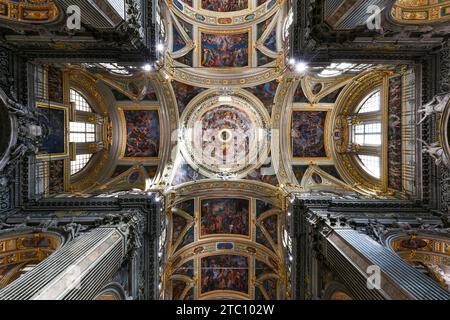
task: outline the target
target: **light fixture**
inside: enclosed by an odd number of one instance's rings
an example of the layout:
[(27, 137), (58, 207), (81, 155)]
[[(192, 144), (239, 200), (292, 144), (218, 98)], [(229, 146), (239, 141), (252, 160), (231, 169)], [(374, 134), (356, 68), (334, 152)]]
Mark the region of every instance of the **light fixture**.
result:
[(296, 61), (294, 58), (290, 58), (289, 60), (289, 64), (291, 65), (295, 65)]
[(308, 69), (308, 65), (304, 62), (300, 61), (301, 62), (296, 63), (295, 68), (296, 71), (300, 73), (304, 72)]
[(158, 43), (156, 47), (157, 51), (159, 52), (163, 52), (164, 50), (164, 45), (162, 43)]
[(149, 63), (145, 64), (142, 68), (144, 71), (148, 72), (152, 71), (152, 68), (151, 64), (147, 64)]
[(222, 103), (231, 103), (233, 101), (231, 96), (225, 95), (221, 95), (220, 97), (219, 95), (218, 101)]

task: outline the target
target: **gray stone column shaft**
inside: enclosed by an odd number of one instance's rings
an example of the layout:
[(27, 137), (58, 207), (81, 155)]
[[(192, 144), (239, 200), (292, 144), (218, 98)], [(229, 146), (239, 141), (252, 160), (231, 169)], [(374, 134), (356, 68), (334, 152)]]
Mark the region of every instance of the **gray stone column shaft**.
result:
[(0, 300), (89, 300), (94, 298), (120, 268), (126, 253), (126, 236), (114, 227), (100, 227), (81, 235), (65, 245), (39, 264), (32, 270), (25, 274), (5, 288), (0, 291)]

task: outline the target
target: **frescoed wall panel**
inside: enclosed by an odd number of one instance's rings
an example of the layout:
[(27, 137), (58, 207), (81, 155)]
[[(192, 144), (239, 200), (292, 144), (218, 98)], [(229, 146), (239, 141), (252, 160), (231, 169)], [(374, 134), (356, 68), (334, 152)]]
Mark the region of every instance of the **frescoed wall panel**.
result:
[(160, 150), (160, 141), (161, 137), (160, 132), (160, 121), (158, 108), (154, 107), (145, 108), (143, 107), (134, 107), (130, 108), (121, 108), (121, 117), (124, 139), (122, 149), (121, 159), (158, 159)]
[(251, 54), (249, 45), (250, 43), (250, 31), (237, 32), (215, 33), (209, 33), (202, 29), (200, 36), (201, 40), (201, 47), (200, 66), (208, 68), (230, 68), (247, 67), (251, 66)]
[(248, 293), (249, 289), (249, 275), (248, 271), (249, 267), (249, 262), (247, 257), (234, 255), (215, 255), (202, 258), (201, 261), (202, 270), (201, 275), (201, 292), (205, 293), (218, 290), (223, 290), (236, 291), (244, 293)]
[(173, 89), (177, 100), (178, 108), (180, 115), (182, 114), (186, 107), (193, 98), (197, 95), (205, 90), (204, 88), (196, 87), (191, 86), (177, 81), (173, 81), (172, 84)]
[(243, 10), (248, 8), (248, 4), (249, 0), (198, 0), (201, 1), (201, 9), (217, 12), (230, 12)]
[(323, 158), (327, 157), (326, 144), (326, 125), (327, 111), (293, 111), (291, 125), (291, 136), (292, 156), (295, 158)]
[(250, 206), (249, 200), (245, 199), (236, 199), (219, 198), (215, 199), (205, 199), (201, 201), (201, 235), (204, 236), (222, 234), (233, 234), (249, 236)]
[(274, 101), (279, 82), (276, 80), (257, 86), (246, 89), (248, 90), (258, 98), (263, 103), (267, 110), (270, 116), (272, 113), (272, 109)]

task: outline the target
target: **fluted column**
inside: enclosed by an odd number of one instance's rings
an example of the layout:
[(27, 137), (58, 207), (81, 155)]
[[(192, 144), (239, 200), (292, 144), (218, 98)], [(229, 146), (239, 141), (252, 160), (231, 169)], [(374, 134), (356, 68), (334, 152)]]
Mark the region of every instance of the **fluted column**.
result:
[(128, 229), (123, 227), (110, 226), (97, 228), (81, 235), (64, 246), (38, 265), (32, 270), (25, 274), (5, 288), (0, 291), (0, 300), (87, 300), (94, 299), (101, 290), (119, 269), (127, 253), (127, 232), (122, 232)]

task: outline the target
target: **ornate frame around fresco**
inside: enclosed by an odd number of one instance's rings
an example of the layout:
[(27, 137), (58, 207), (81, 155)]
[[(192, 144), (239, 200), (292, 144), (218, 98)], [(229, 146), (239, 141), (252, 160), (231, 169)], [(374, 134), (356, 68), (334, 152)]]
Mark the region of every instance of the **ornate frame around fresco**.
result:
[(69, 157), (69, 109), (67, 106), (50, 103), (37, 102), (36, 105), (37, 108), (46, 109), (64, 110), (64, 153), (45, 153), (47, 154), (38, 153), (36, 156), (37, 159), (48, 160), (50, 159), (53, 160), (63, 159)]
[[(160, 108), (159, 106), (137, 106), (121, 105), (117, 107), (120, 119), (122, 134), (122, 138), (121, 142), (119, 160), (143, 161), (156, 160), (160, 160), (161, 158), (162, 147), (164, 139), (163, 135), (162, 126), (162, 118)], [(124, 111), (144, 111), (146, 110), (154, 110), (158, 111), (159, 122), (160, 134), (159, 148), (157, 157), (126, 157), (125, 153), (127, 141), (127, 134), (126, 121)]]
[(238, 12), (247, 11), (251, 11), (253, 8), (252, 0), (247, 0), (247, 8), (241, 9), (243, 10), (238, 10), (226, 12), (220, 12), (209, 10), (205, 8), (202, 7), (202, 0), (197, 0), (197, 9), (200, 10), (210, 13), (222, 14), (226, 13), (227, 14)]
[[(289, 157), (293, 160), (301, 160), (307, 162), (311, 162), (323, 160), (330, 161), (331, 159), (330, 138), (331, 140), (330, 133), (331, 113), (334, 106), (329, 106), (325, 105), (321, 106), (319, 105), (315, 107), (294, 107), (290, 110), (289, 115), (289, 127), (287, 128), (288, 140), (290, 142), (288, 146)], [(327, 113), (324, 126), (324, 144), (326, 155), (325, 157), (294, 157), (292, 151), (292, 119), (293, 113), (298, 111), (303, 112), (325, 112)]]
[(263, 20), (276, 11), (284, 5), (284, 0), (269, 0), (265, 3), (255, 8), (231, 12), (217, 12), (206, 10), (193, 8), (179, 0), (170, 0), (165, 1), (170, 9), (176, 8), (172, 10), (177, 16), (182, 16), (188, 19), (193, 23), (215, 26), (232, 26), (248, 24), (252, 24)]
[[(188, 66), (176, 60), (190, 51), (190, 40), (185, 47), (175, 53), (171, 52), (163, 58), (166, 60), (162, 64), (167, 78), (173, 78), (180, 82), (194, 86), (210, 88), (214, 88), (218, 86), (227, 87), (248, 87), (260, 85), (271, 81), (281, 76), (284, 71), (285, 71), (288, 51), (288, 46), (280, 45), (283, 40), (281, 29), (284, 22), (282, 18), (287, 6), (285, 1), (274, 0), (269, 1), (252, 11), (248, 16), (252, 16), (252, 19), (239, 21), (234, 24), (218, 24), (201, 21), (195, 17), (203, 16), (195, 10), (177, 0), (167, 2), (167, 6), (163, 6), (163, 15), (167, 18), (162, 21), (170, 21), (164, 25), (169, 29), (175, 24), (178, 24), (172, 20), (181, 19), (193, 25), (193, 33), (194, 37), (199, 37), (200, 33), (198, 29), (202, 29), (208, 31), (207, 33), (217, 33), (222, 32), (226, 33), (235, 32), (250, 29), (252, 34), (250, 38), (249, 47), (249, 60), (251, 60), (251, 67), (221, 68), (197, 67), (197, 63), (201, 58), (201, 52), (199, 52), (199, 46), (193, 48), (193, 67)], [(277, 37), (278, 47), (282, 51), (274, 52), (270, 52), (263, 50), (265, 54), (274, 60), (262, 66), (256, 67), (257, 58), (256, 53), (262, 46), (256, 42), (259, 39), (253, 39), (255, 36), (256, 24), (268, 19), (273, 19), (273, 27), (277, 32)], [(191, 17), (182, 13), (177, 5), (177, 3), (182, 7), (186, 8), (193, 16)], [(253, 17), (270, 5), (270, 9), (267, 14), (263, 14), (257, 18)], [(167, 46), (172, 46), (172, 34), (166, 38)]]
[[(198, 240), (209, 239), (232, 238), (240, 238), (250, 240), (253, 238), (254, 229), (253, 226), (256, 219), (254, 212), (254, 205), (252, 199), (244, 196), (240, 197), (212, 196), (203, 196), (196, 199), (198, 202), (197, 207), (198, 209), (195, 216), (195, 221), (198, 221), (196, 228), (197, 228)], [(248, 235), (238, 234), (214, 234), (202, 235), (202, 202), (205, 200), (213, 200), (216, 199), (235, 199), (244, 200), (248, 201), (249, 206), (248, 221)]]
[[(187, 145), (186, 135), (185, 131), (189, 130), (197, 115), (202, 114), (208, 109), (223, 104), (235, 105), (239, 108), (248, 110), (248, 114), (252, 116), (254, 121), (264, 130), (269, 130), (271, 123), (270, 117), (262, 102), (251, 93), (245, 90), (239, 89), (232, 89), (228, 94), (235, 100), (231, 103), (222, 103), (217, 100), (221, 93), (214, 89), (210, 89), (199, 94), (190, 101), (182, 115), (180, 121), (180, 141), (179, 141), (181, 153), (179, 156), (183, 155), (184, 159), (194, 168), (198, 167), (201, 173), (209, 177), (214, 177), (218, 172), (211, 167), (205, 164), (201, 165), (191, 158), (194, 153), (191, 145)], [(267, 158), (270, 147), (270, 139), (266, 139), (259, 144), (263, 145), (257, 150), (251, 152), (259, 152), (256, 156), (255, 163), (247, 165), (232, 172), (239, 178), (246, 176), (248, 172), (261, 165)]]
[[(170, 226), (172, 222), (172, 215), (179, 210), (176, 206), (186, 201), (194, 201), (194, 209), (192, 221), (187, 223), (185, 229), (178, 239), (183, 237), (187, 229), (194, 228), (195, 232), (194, 241), (177, 250), (172, 245), (172, 240), (166, 248), (166, 260), (162, 277), (164, 290), (166, 297), (171, 296), (171, 286), (172, 280), (178, 280), (186, 282), (186, 286), (182, 293), (181, 298), (194, 286), (194, 299), (255, 299), (255, 286), (260, 286), (266, 278), (273, 278), (277, 280), (277, 298), (281, 299), (289, 294), (286, 282), (290, 277), (286, 275), (287, 269), (286, 265), (287, 261), (281, 239), (281, 233), (287, 220), (285, 212), (287, 206), (285, 197), (278, 188), (259, 182), (211, 180), (206, 180), (201, 182), (192, 182), (181, 185), (168, 191), (166, 213)], [(237, 235), (224, 234), (204, 237), (199, 237), (200, 215), (200, 199), (214, 199), (215, 198), (245, 198), (251, 201), (250, 223), (253, 228), (250, 239)], [(243, 256), (249, 257), (249, 294), (224, 290), (217, 290), (203, 294), (200, 292), (201, 284), (200, 264), (203, 257), (221, 254)], [(264, 234), (265, 229), (260, 226), (261, 221), (272, 215), (277, 215), (278, 226), (277, 230), (278, 242), (274, 247), (269, 240), (270, 248), (256, 241), (256, 227), (260, 228)], [(172, 273), (191, 259), (193, 263), (193, 278)], [(267, 265), (277, 273), (263, 274), (256, 278), (255, 273), (256, 258)], [(274, 206), (270, 209), (262, 212), (256, 219), (256, 208), (255, 204), (258, 199)], [(220, 243), (228, 244), (227, 248), (223, 247), (217, 248)], [(172, 239), (172, 226), (169, 230)]]
[[(253, 67), (252, 59), (253, 55), (253, 49), (252, 32), (252, 28), (248, 28), (232, 30), (215, 30), (200, 28), (198, 28), (197, 35), (199, 43), (197, 49), (198, 67), (206, 70), (223, 71), (228, 72), (226, 71), (244, 70), (249, 69)], [(211, 35), (227, 35), (244, 34), (248, 34), (248, 57), (247, 66), (241, 67), (206, 67), (202, 66), (202, 55), (201, 51), (202, 47), (202, 34)]]

